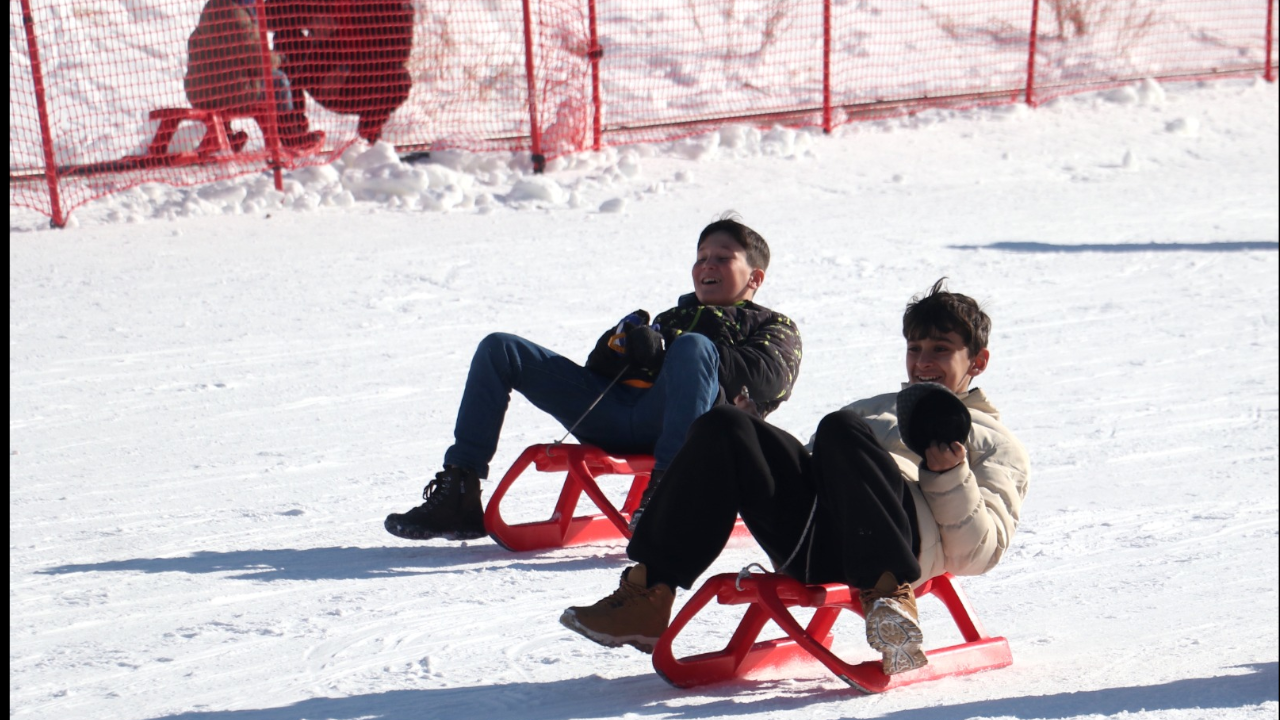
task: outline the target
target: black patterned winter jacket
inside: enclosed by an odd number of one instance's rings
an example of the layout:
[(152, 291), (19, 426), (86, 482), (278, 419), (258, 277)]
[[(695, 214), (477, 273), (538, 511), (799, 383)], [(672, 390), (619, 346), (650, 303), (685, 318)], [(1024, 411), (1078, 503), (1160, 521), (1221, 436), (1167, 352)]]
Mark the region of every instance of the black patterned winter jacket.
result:
[[(719, 354), (719, 397), (716, 404), (728, 402), (745, 393), (754, 403), (762, 418), (789, 398), (798, 373), (802, 355), (801, 337), (795, 323), (785, 316), (747, 300), (730, 307), (700, 305), (692, 292), (680, 297), (677, 306), (658, 314), (653, 323), (668, 347), (679, 335), (690, 332), (706, 335), (715, 345)], [(589, 356), (586, 367), (611, 379), (620, 375), (620, 382), (639, 387), (651, 386), (661, 371), (661, 359), (653, 370), (629, 366), (621, 339), (633, 326), (648, 323), (648, 313), (638, 310), (617, 326), (605, 332)]]

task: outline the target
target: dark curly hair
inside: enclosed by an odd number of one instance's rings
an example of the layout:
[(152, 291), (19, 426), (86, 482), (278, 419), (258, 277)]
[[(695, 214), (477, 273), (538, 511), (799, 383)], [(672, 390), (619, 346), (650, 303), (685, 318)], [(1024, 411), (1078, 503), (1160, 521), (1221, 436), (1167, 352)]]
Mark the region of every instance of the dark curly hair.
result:
[(704, 228), (699, 236), (697, 246), (700, 247), (707, 237), (718, 232), (726, 233), (736, 241), (745, 251), (748, 264), (753, 269), (767, 270), (770, 260), (770, 250), (768, 245), (761, 235), (741, 222), (739, 216), (732, 211), (723, 214), (717, 221), (713, 222)]
[(924, 339), (935, 335), (954, 332), (961, 337), (972, 357), (987, 347), (991, 326), (990, 318), (972, 297), (945, 290), (947, 277), (938, 280), (925, 295), (913, 297), (903, 316), (903, 335), (908, 341)]

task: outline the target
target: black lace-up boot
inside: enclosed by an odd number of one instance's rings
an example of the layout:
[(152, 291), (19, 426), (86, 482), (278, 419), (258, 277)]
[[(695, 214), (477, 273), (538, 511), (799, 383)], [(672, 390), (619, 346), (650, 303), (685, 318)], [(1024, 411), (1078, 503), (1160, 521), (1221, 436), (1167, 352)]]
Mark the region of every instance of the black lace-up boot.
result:
[(465, 468), (450, 466), (441, 471), (423, 490), (424, 503), (404, 513), (394, 513), (387, 516), (384, 525), (388, 532), (399, 537), (414, 540), (422, 540), (440, 537), (453, 540), (473, 539), (485, 536), (479, 478), (474, 471)]

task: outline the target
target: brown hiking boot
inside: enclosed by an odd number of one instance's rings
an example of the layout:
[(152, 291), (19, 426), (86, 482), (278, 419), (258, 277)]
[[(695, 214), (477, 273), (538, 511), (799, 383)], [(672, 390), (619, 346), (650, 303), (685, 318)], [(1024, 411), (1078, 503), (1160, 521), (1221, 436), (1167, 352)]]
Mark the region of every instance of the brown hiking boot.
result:
[(588, 607), (571, 607), (565, 610), (560, 619), (561, 624), (591, 640), (607, 647), (630, 645), (645, 653), (652, 653), (656, 642), (669, 625), (674, 598), (674, 591), (662, 583), (646, 589), (647, 569), (642, 563), (623, 571), (619, 588), (611, 595)]
[(923, 635), (919, 622), (915, 596), (910, 584), (899, 584), (893, 574), (885, 571), (873, 589), (860, 591), (860, 598), (866, 623), (866, 634), (869, 645), (882, 654), (882, 668), (886, 676), (922, 667), (929, 662), (922, 648)]

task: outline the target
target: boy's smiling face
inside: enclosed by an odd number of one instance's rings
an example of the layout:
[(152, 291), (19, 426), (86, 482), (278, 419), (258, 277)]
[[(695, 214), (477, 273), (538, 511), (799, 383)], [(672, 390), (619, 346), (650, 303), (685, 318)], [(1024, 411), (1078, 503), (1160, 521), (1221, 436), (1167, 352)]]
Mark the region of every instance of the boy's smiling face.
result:
[(706, 237), (698, 247), (696, 259), (692, 269), (692, 277), (696, 296), (702, 305), (729, 306), (743, 300), (750, 300), (763, 281), (765, 271), (749, 266), (745, 249), (726, 233), (716, 232)]
[(984, 348), (973, 358), (960, 335), (953, 331), (945, 333), (932, 333), (927, 337), (907, 341), (906, 366), (909, 383), (935, 382), (945, 386), (957, 394), (968, 390), (971, 379), (984, 372), (989, 360), (989, 351)]

